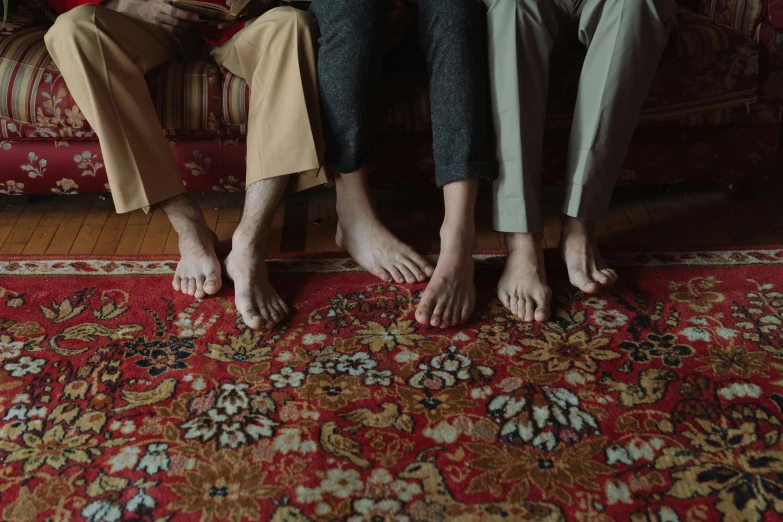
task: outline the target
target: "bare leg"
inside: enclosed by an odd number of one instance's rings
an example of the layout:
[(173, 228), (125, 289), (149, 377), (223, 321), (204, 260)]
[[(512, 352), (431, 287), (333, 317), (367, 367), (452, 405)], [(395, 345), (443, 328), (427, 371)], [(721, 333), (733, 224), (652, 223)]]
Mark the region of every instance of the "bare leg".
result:
[(585, 220), (571, 217), (567, 217), (563, 225), (561, 240), (561, 254), (567, 266), (570, 282), (585, 293), (592, 294), (599, 292), (602, 288), (612, 285), (617, 281), (618, 277), (617, 273), (608, 267), (600, 255), (595, 238), (595, 221)]
[(387, 282), (408, 283), (422, 282), (434, 273), (431, 265), (420, 255), (393, 235), (377, 218), (370, 198), (366, 180), (366, 170), (363, 168), (353, 173), (336, 175), (336, 184), (338, 224), (336, 239), (337, 244), (354, 258), (358, 264), (377, 277)]
[(234, 281), (236, 306), (246, 325), (252, 329), (271, 328), (281, 322), (289, 312), (289, 308), (270, 284), (264, 256), (269, 229), (278, 204), (283, 196), (289, 179), (288, 175), (260, 180), (247, 187), (243, 216), (232, 238), (232, 249), (225, 261), (227, 276)]
[(546, 321), (550, 316), (550, 305), (552, 293), (548, 285), (545, 271), (543, 251), (540, 234), (518, 233), (507, 233), (505, 237), (508, 251), (508, 256), (505, 268), (498, 285), (498, 296), (505, 307), (515, 315), (527, 322), (535, 321), (540, 322)]
[(205, 223), (203, 213), (196, 203), (186, 194), (181, 194), (159, 203), (179, 237), (179, 249), (181, 257), (176, 270), (172, 285), (175, 290), (200, 299), (217, 293), (222, 285), (220, 264), (215, 252), (217, 238)]
[(444, 186), (445, 216), (441, 231), (441, 253), (435, 271), (429, 284), (423, 295), (415, 316), (419, 323), (444, 328), (461, 324), (468, 320), (474, 309), (476, 297), (474, 279), (474, 266), (472, 254), (476, 238), (474, 212), (479, 180), (475, 179), (454, 182)]

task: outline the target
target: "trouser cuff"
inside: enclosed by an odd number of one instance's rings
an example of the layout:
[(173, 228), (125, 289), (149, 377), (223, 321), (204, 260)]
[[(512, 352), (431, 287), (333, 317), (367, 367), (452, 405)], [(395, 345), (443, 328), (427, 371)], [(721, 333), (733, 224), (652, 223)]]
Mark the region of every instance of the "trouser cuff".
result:
[(471, 163), (458, 163), (441, 166), (436, 165), (436, 183), (439, 189), (448, 184), (464, 180), (473, 179), (492, 181), (495, 176), (495, 170), (494, 165), (490, 162), (475, 162)]
[(566, 193), (563, 208), (563, 213), (567, 216), (589, 220), (598, 220), (604, 218), (608, 213), (612, 195), (612, 187), (603, 187), (587, 186), (575, 184), (566, 185)]

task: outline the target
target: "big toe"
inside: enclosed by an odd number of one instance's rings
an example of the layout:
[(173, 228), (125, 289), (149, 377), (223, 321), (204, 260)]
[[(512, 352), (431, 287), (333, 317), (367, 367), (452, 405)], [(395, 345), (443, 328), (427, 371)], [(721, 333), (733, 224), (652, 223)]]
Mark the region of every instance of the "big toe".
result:
[(263, 328), (266, 325), (267, 321), (259, 315), (258, 311), (248, 311), (242, 313), (243, 322), (250, 328), (254, 330), (258, 330)]
[(432, 314), (432, 307), (430, 303), (426, 302), (423, 302), (419, 304), (415, 313), (415, 318), (417, 322), (423, 325), (429, 325)]
[(263, 318), (258, 307), (248, 294), (238, 293), (236, 297), (236, 307), (240, 314), (245, 325), (254, 330), (261, 329), (266, 323), (266, 318)]
[(535, 322), (544, 322), (548, 320), (551, 315), (550, 304), (547, 302), (539, 302), (535, 310), (534, 317)]
[(588, 294), (594, 294), (599, 292), (601, 288), (601, 285), (595, 281), (586, 279), (580, 283), (576, 284), (577, 288)]
[(208, 275), (205, 282), (203, 286), (204, 292), (208, 295), (213, 295), (217, 294), (220, 290), (222, 286), (222, 280), (219, 274), (212, 273)]

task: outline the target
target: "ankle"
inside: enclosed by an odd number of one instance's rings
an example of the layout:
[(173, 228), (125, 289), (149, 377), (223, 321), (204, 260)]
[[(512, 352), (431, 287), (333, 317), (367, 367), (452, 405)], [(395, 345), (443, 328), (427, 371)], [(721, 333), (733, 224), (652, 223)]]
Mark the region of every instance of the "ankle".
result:
[(198, 205), (184, 194), (159, 203), (174, 229), (179, 233), (200, 225), (205, 225), (203, 213)]
[(542, 234), (538, 233), (505, 233), (505, 242), (506, 248), (509, 252), (513, 252), (517, 250), (543, 249), (542, 240)]
[(262, 229), (256, 228), (245, 227), (240, 223), (232, 236), (232, 250), (259, 252), (263, 252), (266, 245), (266, 234), (262, 233)]
[(590, 220), (570, 216), (566, 216), (562, 226), (562, 234), (564, 237), (569, 235), (586, 236), (592, 237), (594, 234), (596, 221)]
[(475, 223), (470, 220), (444, 220), (440, 232), (441, 244), (450, 246), (448, 248), (461, 247), (473, 249), (476, 237), (476, 230)]
[(338, 218), (338, 222), (343, 222), (349, 224), (357, 221), (376, 220), (377, 218), (372, 202), (366, 197), (358, 197), (352, 198), (345, 195), (341, 196), (336, 197), (336, 211)]

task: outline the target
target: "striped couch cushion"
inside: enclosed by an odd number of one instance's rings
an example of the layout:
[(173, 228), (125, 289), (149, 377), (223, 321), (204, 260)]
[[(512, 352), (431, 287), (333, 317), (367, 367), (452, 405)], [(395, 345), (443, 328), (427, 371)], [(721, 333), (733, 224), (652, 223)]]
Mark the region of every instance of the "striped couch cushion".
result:
[(219, 68), (213, 64), (201, 61), (183, 61), (167, 63), (147, 74), (147, 82), (166, 136), (173, 136), (216, 135), (220, 131), (222, 92)]
[(229, 134), (239, 134), (244, 135), (247, 130), (247, 121), (250, 95), (250, 91), (245, 80), (228, 71), (224, 70), (222, 111), (223, 115), (223, 122), (228, 128)]
[[(43, 38), (47, 27), (32, 16), (16, 16), (12, 17), (0, 33), (0, 116), (5, 122), (1, 131), (4, 137), (26, 136), (35, 128), (61, 130), (56, 135), (72, 137), (88, 135), (90, 130), (47, 52)], [(31, 128), (27, 132), (22, 132), (22, 123)], [(18, 125), (9, 124), (7, 120), (14, 120)]]

